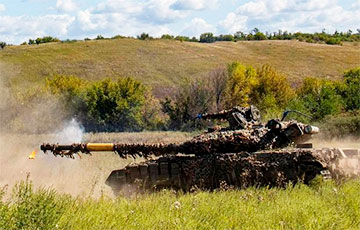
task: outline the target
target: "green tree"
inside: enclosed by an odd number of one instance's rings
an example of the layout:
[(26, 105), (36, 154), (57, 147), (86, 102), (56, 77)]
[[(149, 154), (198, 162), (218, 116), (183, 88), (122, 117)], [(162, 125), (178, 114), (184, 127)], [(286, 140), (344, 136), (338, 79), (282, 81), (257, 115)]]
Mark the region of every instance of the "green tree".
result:
[(5, 48), (7, 44), (5, 43), (7, 42), (2, 42), (1, 40), (0, 44), (0, 48), (3, 49)]
[(214, 33), (204, 33), (200, 35), (200, 40), (198, 40), (202, 43), (211, 43), (215, 42), (216, 39), (215, 38), (213, 34)]
[(269, 65), (264, 65), (259, 69), (257, 71), (257, 76), (258, 82), (253, 88), (251, 94), (251, 102), (259, 107), (260, 110), (265, 114), (269, 114), (273, 115), (278, 113), (285, 108), (288, 103), (294, 96), (294, 92), (289, 84), (285, 75), (279, 73)]
[(173, 35), (165, 34), (161, 36), (161, 39), (173, 40), (174, 38), (174, 36)]
[(107, 78), (92, 85), (86, 90), (85, 97), (85, 102), (87, 110), (87, 117), (85, 126), (89, 126), (91, 130), (102, 131), (139, 131), (143, 129), (142, 108), (145, 103), (145, 97), (146, 87), (139, 82), (130, 78), (121, 78), (116, 81)]
[(250, 99), (250, 94), (254, 86), (258, 84), (257, 74), (255, 69), (250, 66), (245, 66), (237, 62), (234, 62), (228, 65), (228, 75), (226, 91), (225, 96), (226, 97), (225, 102), (226, 108), (230, 108), (234, 106), (245, 106), (249, 105)]
[(345, 105), (347, 110), (355, 110), (360, 109), (360, 67), (344, 72), (344, 78), (345, 86), (346, 86), (342, 93), (342, 95), (344, 99)]
[(142, 33), (142, 34), (137, 36), (137, 39), (142, 40), (146, 40), (151, 39), (151, 38), (148, 33)]
[(254, 40), (266, 40), (267, 39), (266, 35), (261, 32), (258, 32), (254, 34)]
[(106, 39), (101, 35), (96, 35), (98, 36), (94, 39), (97, 40), (101, 40)]
[(304, 81), (301, 87), (297, 91), (297, 95), (304, 105), (308, 112), (315, 119), (323, 119), (326, 115), (330, 115), (335, 114), (340, 112), (343, 106), (342, 99), (337, 90), (337, 82), (332, 81), (328, 80), (321, 80), (316, 78), (308, 77), (304, 79)]

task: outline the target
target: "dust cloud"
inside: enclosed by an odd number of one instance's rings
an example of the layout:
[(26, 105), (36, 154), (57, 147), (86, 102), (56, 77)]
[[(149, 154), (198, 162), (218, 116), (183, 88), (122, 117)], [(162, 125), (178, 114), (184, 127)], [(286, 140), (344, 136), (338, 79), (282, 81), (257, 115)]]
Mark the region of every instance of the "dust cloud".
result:
[[(123, 167), (132, 161), (130, 160), (122, 160), (114, 154), (108, 153), (90, 156), (82, 156), (82, 158), (71, 159), (56, 157), (51, 154), (43, 154), (39, 148), (41, 144), (46, 142), (53, 143), (62, 143), (67, 144), (84, 141), (84, 128), (74, 118), (65, 120), (63, 114), (62, 107), (57, 101), (48, 99), (32, 105), (22, 105), (15, 108), (13, 103), (16, 101), (7, 81), (0, 74), (0, 188), (6, 186), (11, 190), (16, 183), (27, 178), (28, 174), (35, 187), (51, 187), (59, 192), (68, 193), (75, 196), (80, 195), (98, 197), (103, 194), (111, 196), (112, 194), (111, 188), (105, 185), (105, 180), (112, 170)], [(36, 151), (36, 158), (32, 160), (28, 157), (32, 151)], [(44, 127), (48, 128), (47, 133), (43, 133)]]

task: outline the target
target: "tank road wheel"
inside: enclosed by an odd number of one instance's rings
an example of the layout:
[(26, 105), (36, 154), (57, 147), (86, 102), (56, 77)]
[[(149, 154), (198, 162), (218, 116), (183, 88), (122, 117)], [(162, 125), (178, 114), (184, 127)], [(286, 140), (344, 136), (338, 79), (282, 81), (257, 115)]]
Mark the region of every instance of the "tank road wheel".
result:
[(138, 191), (143, 191), (147, 189), (151, 189), (156, 190), (164, 188), (168, 188), (181, 189), (185, 181), (182, 180), (180, 163), (176, 162), (175, 158), (168, 158), (164, 157), (157, 160), (153, 160), (139, 165), (134, 165), (125, 167), (124, 169), (112, 171), (110, 175), (106, 180), (106, 184), (110, 186), (116, 194), (125, 189), (134, 189), (135, 186)]

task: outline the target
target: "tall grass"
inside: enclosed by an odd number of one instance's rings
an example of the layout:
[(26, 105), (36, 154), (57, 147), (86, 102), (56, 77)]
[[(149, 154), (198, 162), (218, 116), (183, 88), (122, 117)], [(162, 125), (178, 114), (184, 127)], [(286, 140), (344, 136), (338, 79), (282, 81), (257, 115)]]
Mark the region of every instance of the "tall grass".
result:
[(244, 190), (235, 190), (208, 192), (201, 191), (187, 194), (182, 194), (166, 190), (152, 194), (136, 195), (131, 198), (120, 197), (113, 199), (103, 197), (97, 200), (91, 198), (73, 197), (57, 193), (50, 189), (42, 189), (34, 190), (29, 180), (18, 184), (13, 191), (10, 200), (0, 202), (0, 229), (360, 229), (360, 181), (350, 181), (338, 186), (331, 182), (323, 182), (310, 186), (301, 185), (289, 186), (285, 189), (275, 188), (251, 188)]

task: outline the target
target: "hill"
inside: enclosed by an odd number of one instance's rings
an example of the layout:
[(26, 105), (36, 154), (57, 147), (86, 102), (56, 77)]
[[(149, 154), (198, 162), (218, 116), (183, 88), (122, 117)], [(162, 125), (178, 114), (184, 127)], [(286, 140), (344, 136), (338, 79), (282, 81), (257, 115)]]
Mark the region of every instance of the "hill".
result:
[(293, 84), (299, 83), (304, 76), (315, 76), (331, 78), (339, 78), (345, 69), (353, 68), (359, 66), (360, 60), (360, 51), (358, 43), (347, 43), (343, 46), (336, 46), (313, 44), (295, 41), (264, 41), (218, 42), (209, 44), (163, 40), (114, 39), (110, 40), (82, 41), (71, 43), (51, 43), (28, 46), (9, 46), (0, 52), (1, 78), (9, 79), (12, 86), (26, 87), (32, 84), (36, 84), (46, 77), (56, 74), (74, 75), (91, 80), (106, 77), (131, 76), (155, 88), (159, 86), (169, 86), (177, 84), (186, 78), (201, 75), (219, 66), (223, 66), (232, 61), (237, 61), (257, 67), (263, 64), (269, 64), (287, 75)]

